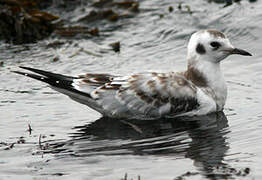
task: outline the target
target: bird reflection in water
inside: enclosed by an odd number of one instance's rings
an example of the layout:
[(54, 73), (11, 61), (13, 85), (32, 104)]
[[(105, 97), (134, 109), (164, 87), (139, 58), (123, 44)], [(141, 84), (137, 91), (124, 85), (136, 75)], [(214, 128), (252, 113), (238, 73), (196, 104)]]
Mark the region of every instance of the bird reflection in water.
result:
[(54, 152), (59, 153), (64, 153), (80, 157), (95, 155), (123, 155), (127, 154), (142, 155), (163, 155), (178, 158), (189, 158), (193, 160), (194, 164), (201, 173), (208, 177), (212, 176), (216, 176), (215, 169), (221, 165), (226, 166), (223, 163), (224, 156), (229, 148), (226, 138), (228, 123), (226, 116), (223, 112), (219, 112), (203, 116), (191, 117), (181, 117), (174, 119), (162, 119), (149, 121), (143, 120), (117, 120), (103, 117), (87, 125), (74, 127), (75, 133), (70, 134), (71, 139), (65, 142), (56, 143)]

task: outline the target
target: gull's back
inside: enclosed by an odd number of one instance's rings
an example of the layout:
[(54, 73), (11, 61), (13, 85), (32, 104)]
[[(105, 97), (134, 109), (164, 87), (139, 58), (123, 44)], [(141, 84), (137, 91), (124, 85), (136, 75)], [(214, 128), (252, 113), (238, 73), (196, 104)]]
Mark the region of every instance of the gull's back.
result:
[[(199, 107), (196, 97), (197, 91), (197, 87), (185, 78), (181, 73), (142, 73), (136, 75), (120, 77), (114, 76), (109, 77), (106, 74), (104, 79), (99, 74), (96, 78), (94, 74), (88, 74), (80, 78), (73, 81), (73, 86), (79, 91), (88, 93), (98, 108), (94, 108), (106, 116), (115, 117), (120, 117), (142, 119), (153, 119), (167, 116), (172, 117), (195, 110)], [(83, 101), (82, 96), (81, 98), (72, 98), (78, 101)], [(91, 106), (87, 100), (88, 104), (87, 105)]]

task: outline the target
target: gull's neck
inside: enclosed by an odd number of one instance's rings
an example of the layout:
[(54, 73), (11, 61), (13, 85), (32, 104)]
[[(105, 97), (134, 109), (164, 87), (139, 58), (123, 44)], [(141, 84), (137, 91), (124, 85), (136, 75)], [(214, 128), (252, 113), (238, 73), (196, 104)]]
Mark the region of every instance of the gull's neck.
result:
[(185, 77), (198, 87), (205, 91), (210, 96), (215, 100), (218, 107), (216, 108), (221, 109), (222, 109), (225, 103), (227, 95), (227, 89), (223, 74), (221, 71), (220, 67), (220, 63), (214, 63), (210, 61), (206, 61), (204, 60), (200, 61), (196, 60), (192, 61), (189, 58), (188, 63), (188, 68), (186, 72), (185, 73)]
[(220, 68), (220, 63), (215, 63), (207, 61), (193, 61), (195, 62), (189, 61), (186, 73), (188, 79), (194, 83), (196, 85), (200, 87), (213, 86), (214, 84), (218, 84), (215, 82), (219, 79), (224, 79), (223, 75)]

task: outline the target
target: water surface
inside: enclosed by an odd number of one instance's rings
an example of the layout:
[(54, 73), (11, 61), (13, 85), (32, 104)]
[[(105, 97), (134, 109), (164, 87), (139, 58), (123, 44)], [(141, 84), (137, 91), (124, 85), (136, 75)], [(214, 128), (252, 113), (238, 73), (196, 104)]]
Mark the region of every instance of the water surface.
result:
[[(136, 179), (139, 174), (142, 179), (174, 179), (180, 177), (187, 179), (221, 179), (225, 178), (240, 179), (262, 179), (262, 145), (262, 110), (261, 106), (262, 74), (261, 47), (262, 41), (261, 34), (262, 22), (261, 1), (251, 3), (245, 1), (223, 8), (223, 4), (219, 5), (205, 1), (186, 1), (183, 5), (189, 5), (192, 13), (188, 13), (185, 7), (182, 12), (177, 9), (178, 2), (160, 1), (140, 1), (140, 12), (133, 17), (113, 23), (106, 23), (101, 28), (101, 36), (96, 38), (60, 39), (64, 44), (57, 48), (48, 48), (47, 44), (55, 40), (52, 38), (41, 41), (36, 44), (18, 45), (12, 45), (1, 42), (0, 47), (1, 60), (5, 63), (0, 69), (1, 80), (0, 85), (0, 130), (0, 179), (55, 179), (59, 178), (68, 179), (122, 179), (127, 172), (128, 179)], [(228, 83), (228, 98), (224, 112), (196, 118), (149, 121), (138, 121), (116, 120), (101, 118), (100, 114), (54, 91), (44, 84), (12, 73), (19, 66), (29, 66), (71, 75), (86, 72), (104, 72), (116, 74), (127, 74), (144, 71), (158, 71), (163, 72), (184, 70), (186, 66), (186, 45), (190, 35), (198, 29), (214, 28), (223, 31), (231, 40), (233, 45), (248, 50), (254, 55), (250, 58), (238, 56), (229, 57), (221, 64)], [(116, 53), (107, 45), (120, 40), (121, 46), (121, 53)], [(68, 19), (82, 15), (81, 7), (77, 7)], [(174, 10), (171, 14), (168, 10), (169, 6), (173, 6)], [(33, 130), (30, 135), (28, 129), (29, 123)], [(54, 57), (59, 57), (59, 61), (53, 61)], [(88, 11), (90, 7), (84, 7)]]

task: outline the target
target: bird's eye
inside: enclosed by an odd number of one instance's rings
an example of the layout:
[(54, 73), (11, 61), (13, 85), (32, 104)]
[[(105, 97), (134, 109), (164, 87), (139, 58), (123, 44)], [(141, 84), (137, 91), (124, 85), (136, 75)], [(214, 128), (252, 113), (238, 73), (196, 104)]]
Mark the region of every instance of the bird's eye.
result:
[(210, 43), (210, 46), (214, 48), (215, 49), (217, 49), (222, 45), (218, 42), (214, 41)]

